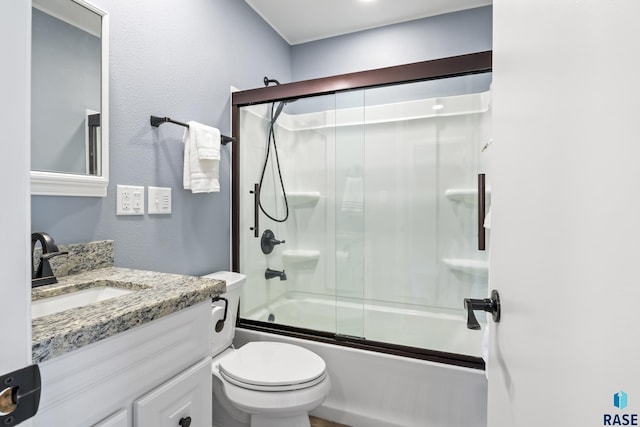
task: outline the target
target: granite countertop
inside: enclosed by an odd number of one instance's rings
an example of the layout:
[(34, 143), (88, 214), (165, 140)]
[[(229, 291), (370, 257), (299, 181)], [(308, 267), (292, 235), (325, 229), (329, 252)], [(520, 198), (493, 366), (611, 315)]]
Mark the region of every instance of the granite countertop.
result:
[(32, 320), (32, 351), (33, 363), (39, 363), (101, 340), (207, 300), (224, 293), (225, 285), (223, 281), (189, 276), (113, 267), (107, 267), (60, 278), (56, 284), (32, 288), (32, 301), (100, 285), (135, 290), (136, 292), (92, 304), (37, 318)]

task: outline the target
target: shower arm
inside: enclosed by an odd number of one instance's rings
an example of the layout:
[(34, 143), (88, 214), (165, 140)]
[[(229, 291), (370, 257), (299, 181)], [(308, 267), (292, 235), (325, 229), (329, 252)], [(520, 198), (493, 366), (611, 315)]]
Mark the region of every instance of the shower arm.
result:
[(275, 83), (276, 85), (280, 85), (280, 83), (278, 80), (274, 79), (269, 79), (269, 78), (265, 76), (263, 80), (265, 87), (268, 87), (270, 83)]

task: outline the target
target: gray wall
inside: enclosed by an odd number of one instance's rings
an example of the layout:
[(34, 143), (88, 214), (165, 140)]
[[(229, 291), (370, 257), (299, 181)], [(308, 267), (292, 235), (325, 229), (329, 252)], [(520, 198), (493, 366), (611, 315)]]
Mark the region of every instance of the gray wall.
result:
[(428, 60), (488, 50), (492, 49), (492, 6), (478, 8), (436, 16), (388, 26), (347, 35), (292, 46), (292, 79), (296, 81)]
[[(230, 85), (244, 89), (260, 86), (264, 75), (277, 75), (286, 80), (290, 80), (290, 47), (242, 0), (192, 0), (181, 2), (94, 0), (95, 4), (109, 12), (111, 20), (110, 37), (110, 180), (107, 198), (88, 198), (32, 196), (32, 231), (48, 231), (59, 244), (105, 239), (115, 239), (116, 265), (167, 272), (197, 274), (229, 268), (230, 199), (229, 186), (229, 147), (223, 147), (221, 165), (221, 193), (195, 194), (182, 190), (183, 127), (167, 124), (153, 130), (149, 124), (149, 115), (165, 115), (183, 121), (194, 120), (218, 127), (225, 135), (230, 133)], [(173, 212), (170, 216), (115, 216), (115, 184), (173, 187)]]
[[(267, 76), (287, 82), (491, 49), (491, 8), (487, 7), (434, 17), (290, 47), (241, 0), (192, 0), (178, 4), (147, 0), (131, 2), (95, 0), (111, 14), (111, 109), (111, 175), (107, 199), (32, 196), (32, 230), (47, 231), (61, 244), (102, 239), (115, 239), (116, 265), (176, 273), (197, 274), (229, 268), (229, 149), (223, 147), (221, 165), (221, 193), (193, 195), (181, 189), (182, 171), (182, 128), (168, 124), (152, 130), (148, 124), (149, 114), (165, 115), (181, 120), (195, 120), (219, 127), (223, 133), (229, 134), (229, 85), (244, 89), (262, 86), (262, 76)], [(115, 217), (115, 184), (171, 186), (173, 190), (173, 214), (169, 216)]]

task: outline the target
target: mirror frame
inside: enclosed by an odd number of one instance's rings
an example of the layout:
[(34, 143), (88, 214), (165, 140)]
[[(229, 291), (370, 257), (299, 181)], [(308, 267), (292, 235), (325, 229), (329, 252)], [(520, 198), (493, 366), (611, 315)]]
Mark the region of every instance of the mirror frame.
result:
[(30, 171), (32, 195), (102, 197), (106, 197), (109, 178), (109, 16), (107, 12), (83, 0), (70, 0), (84, 7), (101, 16), (101, 100), (100, 105), (101, 123), (100, 127), (101, 133), (101, 176), (74, 174), (60, 172)]

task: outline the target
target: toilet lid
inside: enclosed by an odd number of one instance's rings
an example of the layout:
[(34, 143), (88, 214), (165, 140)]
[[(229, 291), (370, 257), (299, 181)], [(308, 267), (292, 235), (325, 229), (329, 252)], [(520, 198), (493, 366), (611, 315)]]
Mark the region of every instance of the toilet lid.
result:
[(285, 343), (267, 342), (250, 342), (239, 349), (222, 358), (219, 362), (219, 373), (228, 381), (238, 386), (254, 390), (277, 391), (294, 390), (310, 387), (321, 382), (326, 376), (326, 366), (324, 360), (314, 353), (301, 347)]

